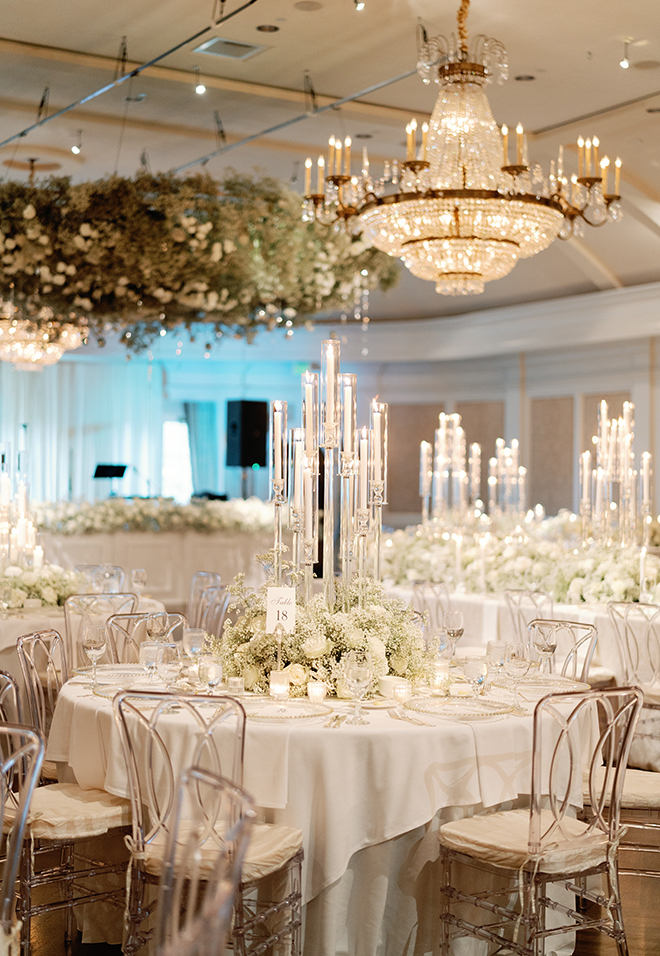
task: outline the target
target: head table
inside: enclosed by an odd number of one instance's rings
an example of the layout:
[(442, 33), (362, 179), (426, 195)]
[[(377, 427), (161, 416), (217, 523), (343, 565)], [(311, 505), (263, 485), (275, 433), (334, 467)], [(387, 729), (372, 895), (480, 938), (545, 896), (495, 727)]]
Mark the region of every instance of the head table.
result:
[[(392, 719), (385, 710), (370, 710), (368, 726), (323, 727), (323, 719), (269, 721), (247, 718), (243, 787), (253, 795), (266, 821), (302, 828), (304, 836), (305, 953), (311, 956), (432, 953), (437, 934), (439, 874), (436, 870), (438, 824), (487, 808), (511, 804), (529, 791), (532, 736), (532, 718), (508, 715), (480, 721), (452, 721), (423, 715), (431, 726), (420, 726)], [(126, 771), (110, 699), (93, 694), (85, 677), (76, 677), (63, 688), (54, 716), (47, 755), (83, 788), (99, 788), (123, 797), (128, 797)], [(194, 724), (180, 712), (168, 716), (174, 743), (173, 763), (190, 753)], [(335, 709), (349, 713), (348, 702), (331, 701)]]

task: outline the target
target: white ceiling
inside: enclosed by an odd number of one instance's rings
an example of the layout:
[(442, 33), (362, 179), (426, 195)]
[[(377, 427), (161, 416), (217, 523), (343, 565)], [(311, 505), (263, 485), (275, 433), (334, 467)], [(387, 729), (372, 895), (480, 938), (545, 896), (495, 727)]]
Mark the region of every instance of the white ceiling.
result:
[[(511, 80), (488, 91), (496, 121), (523, 124), (531, 132), (530, 155), (547, 167), (561, 143), (570, 149), (578, 134), (599, 135), (604, 153), (623, 158), (624, 221), (588, 231), (580, 243), (555, 243), (546, 253), (519, 263), (507, 278), (487, 285), (484, 295), (457, 299), (436, 295), (433, 285), (405, 274), (396, 291), (372, 297), (372, 317), (383, 319), (440, 316), (660, 280), (660, 114), (646, 111), (660, 105), (660, 4), (655, 0), (579, 0), (473, 0), (468, 25), (471, 34), (484, 33), (502, 41), (508, 50)], [(430, 35), (454, 31), (458, 0), (366, 0), (366, 10), (357, 13), (352, 0), (319, 0), (316, 11), (300, 10), (294, 0), (256, 0), (251, 7), (206, 35), (265, 45), (265, 50), (242, 62), (192, 52), (201, 40), (189, 44), (154, 68), (0, 149), (0, 160), (33, 158), (61, 164), (60, 172), (77, 180), (136, 172), (144, 149), (152, 171), (164, 171), (189, 163), (217, 148), (213, 111), (218, 110), (230, 144), (304, 114), (303, 75), (308, 70), (321, 106), (414, 69), (416, 58), (416, 22), (421, 18)], [(111, 4), (74, 0), (45, 5), (25, 0), (3, 0), (0, 46), (0, 142), (33, 124), (44, 87), (49, 87), (51, 113), (111, 82), (121, 37), (126, 35), (132, 65), (150, 60), (208, 25), (212, 14), (212, 0), (118, 0)], [(256, 169), (290, 181), (298, 169), (296, 188), (300, 189), (304, 157), (322, 150), (330, 133), (352, 134), (358, 147), (367, 143), (372, 160), (403, 156), (404, 126), (409, 116), (430, 114), (437, 91), (413, 75), (342, 107), (301, 121), (210, 160), (206, 169), (219, 177), (229, 166), (248, 173)], [(199, 65), (208, 89), (202, 97), (194, 93), (194, 67)], [(631, 37), (629, 70), (619, 68), (626, 37)], [(82, 129), (82, 156), (69, 152)], [(26, 173), (0, 166), (1, 174), (23, 179)], [(278, 33), (258, 32), (261, 24), (278, 25)], [(520, 73), (536, 76), (532, 82), (515, 82)], [(227, 0), (226, 14), (240, 6), (239, 0)], [(125, 99), (146, 92), (142, 103)]]

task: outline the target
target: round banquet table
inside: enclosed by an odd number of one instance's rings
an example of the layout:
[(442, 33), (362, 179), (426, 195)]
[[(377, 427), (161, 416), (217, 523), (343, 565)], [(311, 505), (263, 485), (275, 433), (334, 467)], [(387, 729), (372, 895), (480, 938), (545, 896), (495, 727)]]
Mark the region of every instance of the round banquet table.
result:
[[(369, 710), (367, 727), (343, 724), (337, 729), (323, 728), (323, 719), (268, 721), (247, 718), (243, 786), (253, 796), (266, 821), (302, 828), (304, 840), (303, 902), (305, 906), (305, 956), (394, 956), (434, 953), (438, 935), (439, 874), (436, 830), (439, 824), (487, 808), (513, 805), (521, 795), (529, 793), (532, 737), (532, 717), (503, 716), (481, 721), (452, 721), (423, 716), (432, 726), (420, 726), (392, 719), (385, 710)], [(126, 772), (111, 700), (91, 693), (84, 678), (76, 677), (63, 688), (55, 711), (46, 757), (60, 765), (61, 779), (74, 779), (83, 789), (100, 788), (123, 797), (128, 797)], [(189, 754), (193, 724), (182, 713), (168, 716), (172, 728), (174, 767)], [(350, 711), (347, 702), (332, 701), (337, 710)]]

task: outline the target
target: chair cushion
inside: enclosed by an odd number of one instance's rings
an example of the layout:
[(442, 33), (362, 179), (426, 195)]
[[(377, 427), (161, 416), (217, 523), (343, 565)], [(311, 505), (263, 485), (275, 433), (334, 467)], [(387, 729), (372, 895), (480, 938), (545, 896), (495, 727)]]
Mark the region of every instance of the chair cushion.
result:
[[(493, 864), (518, 870), (529, 861), (528, 845), (530, 818), (529, 808), (476, 815), (443, 825), (438, 832), (440, 843), (445, 847)], [(552, 842), (544, 849), (538, 868), (544, 873), (579, 872), (603, 861), (606, 857), (607, 842), (604, 834), (586, 838), (582, 846), (576, 847), (572, 841), (583, 835), (588, 825), (573, 818), (565, 818), (562, 824), (572, 839), (566, 846)], [(541, 816), (542, 831), (546, 829), (553, 823), (553, 814), (545, 809)]]
[[(242, 883), (248, 883), (261, 879), (274, 873), (285, 865), (302, 848), (302, 830), (275, 824), (257, 824), (253, 828), (242, 871)], [(144, 853), (144, 864), (147, 872), (155, 876), (160, 876), (164, 850), (165, 837), (159, 835), (146, 846)], [(218, 846), (209, 840), (201, 849), (200, 873), (203, 878), (211, 872), (218, 853)], [(185, 839), (185, 830), (181, 836)]]
[[(131, 825), (131, 806), (129, 801), (96, 789), (84, 790), (72, 783), (59, 783), (36, 788), (33, 793), (28, 816), (28, 828), (29, 836), (36, 839), (65, 840), (87, 839), (107, 833), (110, 829)], [(5, 832), (10, 828), (15, 814), (14, 807), (6, 806), (4, 822)]]
[[(625, 775), (621, 807), (627, 809), (660, 809), (660, 773), (651, 771), (639, 770), (627, 768)], [(585, 770), (583, 776), (585, 805), (590, 803), (589, 787), (589, 772)], [(601, 787), (605, 771), (605, 767), (597, 769), (596, 778), (596, 787), (597, 793)], [(605, 805), (609, 806), (609, 799), (606, 799)]]

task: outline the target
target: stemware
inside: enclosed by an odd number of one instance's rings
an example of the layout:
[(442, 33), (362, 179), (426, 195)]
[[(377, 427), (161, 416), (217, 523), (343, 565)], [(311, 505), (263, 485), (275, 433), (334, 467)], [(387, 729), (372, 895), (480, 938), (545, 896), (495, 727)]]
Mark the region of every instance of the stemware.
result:
[(171, 693), (174, 691), (174, 686), (182, 671), (183, 663), (179, 645), (174, 643), (166, 643), (160, 642), (157, 652), (156, 661), (156, 671), (160, 679), (166, 686), (167, 691)]
[(346, 723), (356, 725), (364, 725), (370, 723), (362, 716), (361, 703), (362, 699), (373, 679), (373, 665), (369, 655), (366, 651), (352, 650), (342, 660), (342, 667), (345, 680), (354, 700), (354, 715)]
[(155, 679), (155, 669), (158, 651), (160, 644), (155, 641), (143, 641), (139, 647), (139, 662), (147, 670), (147, 681), (152, 684)]
[(184, 628), (182, 642), (184, 654), (193, 662), (188, 671), (189, 677), (195, 673), (195, 665), (197, 665), (197, 675), (199, 678), (199, 661), (202, 651), (205, 639), (205, 631), (200, 628)]
[(470, 684), (475, 698), (479, 696), (480, 690), (486, 679), (488, 674), (488, 664), (486, 658), (482, 657), (467, 657), (463, 666), (464, 675)]
[(519, 683), (527, 674), (531, 665), (529, 654), (528, 646), (521, 642), (512, 642), (506, 644), (505, 653), (505, 659), (504, 668), (507, 675), (511, 678), (514, 685), (514, 705), (520, 708), (519, 687)]
[(456, 645), (464, 633), (464, 617), (463, 612), (451, 610), (445, 612), (444, 619), (444, 628), (452, 646), (452, 658), (455, 654)]
[(97, 687), (97, 664), (99, 660), (105, 652), (108, 641), (108, 637), (107, 630), (105, 625), (88, 625), (84, 627), (83, 635), (82, 646), (85, 653), (92, 665), (92, 687)]
[(164, 612), (155, 612), (148, 615), (146, 622), (146, 627), (147, 633), (150, 639), (156, 641), (163, 641), (167, 635), (169, 623), (168, 614)]
[(531, 637), (532, 643), (541, 661), (540, 669), (540, 673), (545, 674), (549, 674), (550, 670), (550, 661), (557, 648), (557, 633), (555, 628), (550, 629), (534, 626), (531, 630)]
[(213, 693), (222, 680), (223, 674), (222, 663), (211, 655), (202, 655), (199, 657), (198, 670), (198, 676), (201, 684), (206, 684), (209, 693)]
[(131, 569), (131, 586), (139, 601), (143, 590), (146, 586), (147, 582), (147, 573), (145, 569)]

